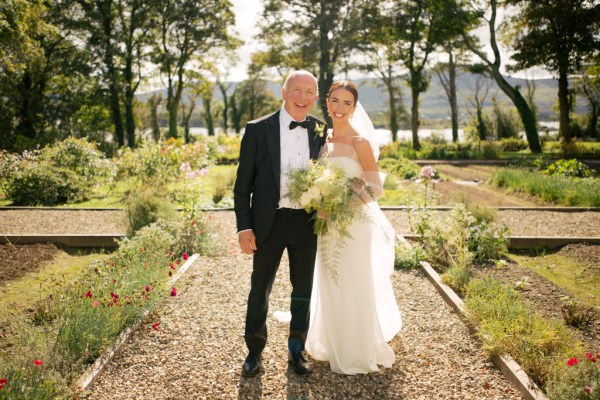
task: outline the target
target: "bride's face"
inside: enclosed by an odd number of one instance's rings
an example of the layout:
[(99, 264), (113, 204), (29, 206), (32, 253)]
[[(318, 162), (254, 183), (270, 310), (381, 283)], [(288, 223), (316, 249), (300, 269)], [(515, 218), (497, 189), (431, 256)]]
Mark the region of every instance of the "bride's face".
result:
[(344, 88), (339, 88), (331, 93), (327, 101), (328, 112), (333, 122), (338, 122), (347, 121), (355, 110), (356, 106), (353, 94)]

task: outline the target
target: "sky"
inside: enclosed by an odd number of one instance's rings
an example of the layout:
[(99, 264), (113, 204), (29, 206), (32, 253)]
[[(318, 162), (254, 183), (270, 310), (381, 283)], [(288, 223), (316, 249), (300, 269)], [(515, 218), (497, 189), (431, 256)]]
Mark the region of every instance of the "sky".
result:
[[(232, 68), (229, 80), (234, 81), (242, 81), (247, 77), (246, 68), (250, 61), (250, 55), (257, 49), (259, 44), (253, 37), (258, 31), (257, 22), (263, 8), (261, 0), (231, 0), (236, 17), (236, 29), (239, 36), (246, 43), (237, 51), (240, 59), (236, 66)], [(538, 68), (532, 70), (510, 75), (522, 78), (548, 78), (550, 74)], [(480, 28), (475, 31), (483, 42), (481, 43), (486, 43), (489, 39), (489, 34), (486, 28)], [(506, 65), (506, 55), (502, 54), (502, 58), (503, 66)], [(502, 15), (502, 10), (498, 10), (498, 21)], [(488, 45), (487, 51), (491, 55), (491, 50)], [(503, 68), (503, 73), (506, 73)]]
[(250, 56), (256, 49), (258, 44), (256, 40), (252, 38), (258, 31), (256, 26), (258, 18), (263, 8), (260, 0), (231, 0), (236, 17), (236, 29), (239, 36), (246, 43), (237, 51), (240, 59), (236, 67), (232, 69), (230, 80), (235, 81), (240, 81), (246, 79), (246, 68), (250, 61)]

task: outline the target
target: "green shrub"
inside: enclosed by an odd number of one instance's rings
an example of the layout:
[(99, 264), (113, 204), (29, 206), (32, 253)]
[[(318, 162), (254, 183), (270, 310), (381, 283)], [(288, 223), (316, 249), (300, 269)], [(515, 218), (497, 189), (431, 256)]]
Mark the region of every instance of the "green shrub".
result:
[(411, 179), (417, 177), (420, 171), (420, 167), (404, 157), (398, 158), (383, 158), (378, 162), (380, 169), (395, 175), (404, 179)]
[(142, 188), (141, 190), (130, 193), (125, 201), (125, 213), (127, 218), (129, 229), (129, 234), (133, 234), (143, 227), (147, 226), (161, 219), (171, 220), (176, 217), (176, 212), (166, 198), (157, 194), (155, 190), (151, 188)]
[(446, 284), (450, 287), (457, 293), (462, 296), (465, 294), (467, 286), (471, 278), (471, 274), (468, 266), (455, 265), (450, 268), (441, 276), (442, 282)]
[(134, 178), (136, 186), (150, 186), (158, 189), (164, 188), (170, 183), (174, 182), (181, 177), (180, 169), (184, 164), (190, 171), (199, 170), (208, 166), (214, 159), (214, 143), (199, 141), (185, 145), (181, 139), (170, 139), (163, 143), (145, 143), (134, 150), (127, 148), (121, 149), (116, 160), (117, 168), (117, 179), (123, 179)]
[(579, 359), (572, 357), (568, 360), (564, 359), (562, 364), (553, 371), (547, 387), (547, 394), (553, 400), (581, 400), (600, 399), (600, 354), (592, 354), (587, 352), (585, 358)]
[(97, 144), (88, 142), (84, 139), (68, 138), (63, 141), (43, 149), (40, 154), (40, 160), (48, 162), (59, 168), (63, 168), (72, 171), (84, 181), (92, 183), (95, 178), (110, 175), (110, 163), (97, 148)]
[(48, 206), (53, 206), (59, 204), (82, 201), (88, 198), (91, 192), (91, 187), (83, 180), (81, 176), (68, 169), (58, 167), (46, 162), (35, 162), (27, 166), (23, 165), (11, 178), (4, 190), (7, 197), (17, 206), (35, 206), (39, 205)]
[(502, 138), (499, 143), (500, 149), (506, 152), (516, 152), (528, 149), (528, 143), (522, 139), (515, 137), (510, 138)]
[(108, 162), (96, 148), (95, 144), (89, 143), (83, 139), (70, 138), (36, 152), (25, 152), (20, 156), (3, 155), (0, 164), (0, 179), (3, 190), (8, 198), (16, 205), (42, 205), (49, 206), (86, 200), (91, 194), (93, 187), (101, 177), (105, 178), (111, 175), (111, 168)]
[(485, 142), (483, 145), (481, 154), (483, 159), (497, 159), (501, 158), (501, 149), (496, 143), (489, 141), (490, 142)]
[(476, 261), (483, 262), (493, 260), (498, 260), (501, 256), (507, 252), (507, 241), (508, 229), (506, 225), (496, 228), (491, 227), (484, 221), (473, 224), (470, 228), (468, 243), (469, 250), (474, 253), (474, 258)]
[(395, 246), (395, 256), (394, 265), (395, 269), (403, 270), (407, 270), (416, 269), (420, 267), (420, 263), (422, 259), (422, 251), (420, 246), (409, 246), (404, 244), (400, 244)]
[(575, 159), (561, 159), (549, 165), (543, 172), (548, 175), (560, 175), (568, 177), (586, 178), (592, 176), (592, 172), (588, 166), (580, 162)]

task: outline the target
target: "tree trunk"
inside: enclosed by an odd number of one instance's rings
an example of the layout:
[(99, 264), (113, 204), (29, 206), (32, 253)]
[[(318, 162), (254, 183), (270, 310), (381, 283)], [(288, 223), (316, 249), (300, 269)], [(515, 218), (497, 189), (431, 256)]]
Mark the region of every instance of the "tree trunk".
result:
[(392, 137), (392, 141), (395, 142), (397, 141), (397, 133), (399, 128), (398, 123), (398, 119), (396, 101), (393, 85), (391, 83), (388, 86), (389, 99), (390, 111), (390, 129)]
[(518, 89), (512, 87), (496, 69), (491, 69), (492, 76), (502, 91), (510, 98), (517, 109), (523, 124), (531, 153), (540, 153), (542, 152), (537, 129), (537, 123), (535, 115)]
[(124, 77), (125, 81), (125, 96), (124, 100), (126, 129), (127, 135), (127, 146), (132, 149), (136, 147), (135, 130), (135, 123), (133, 107), (134, 107), (134, 95), (135, 95), (133, 87), (133, 59), (131, 46), (129, 45), (127, 49), (127, 53), (125, 63)]
[(104, 58), (105, 65), (107, 69), (107, 74), (109, 90), (109, 100), (111, 113), (115, 130), (114, 135), (118, 148), (125, 146), (125, 133), (121, 114), (120, 93), (117, 70), (114, 64), (113, 49), (111, 39), (113, 31), (112, 22), (110, 15), (111, 2), (106, 2), (100, 5), (101, 11), (104, 40), (103, 44), (105, 53)]
[(152, 135), (156, 143), (160, 142), (161, 137), (160, 126), (159, 126), (157, 109), (161, 102), (162, 98), (159, 96), (154, 95), (149, 99), (148, 103), (150, 107), (150, 113), (151, 125)]
[(490, 17), (487, 21), (490, 35), (490, 45), (494, 54), (494, 62), (490, 61), (484, 53), (465, 35), (462, 35), (468, 48), (486, 63), (492, 76), (500, 88), (511, 100), (517, 109), (524, 127), (530, 150), (533, 153), (540, 153), (542, 151), (537, 130), (537, 125), (536, 116), (519, 90), (511, 86), (500, 73), (500, 66), (501, 62), (500, 51), (496, 41), (496, 26), (497, 0), (490, 0), (491, 13)]
[(559, 136), (563, 139), (565, 143), (569, 143), (571, 140), (571, 136), (569, 126), (569, 104), (568, 83), (567, 68), (563, 67), (564, 62), (560, 62), (559, 71), (558, 93), (559, 107)]
[(456, 66), (453, 55), (451, 51), (449, 51), (449, 62), (448, 66), (449, 72), (449, 100), (451, 112), (452, 138), (453, 142), (458, 142), (458, 109), (457, 100), (456, 77)]
[(413, 82), (413, 78), (411, 78), (411, 93), (412, 97), (411, 112), (411, 125), (413, 145), (413, 150), (420, 150), (421, 146), (419, 141), (418, 132), (420, 124), (419, 115), (419, 98), (420, 92)]
[(35, 115), (37, 108), (33, 103), (35, 99), (41, 98), (38, 94), (34, 93), (34, 88), (33, 77), (29, 70), (25, 70), (25, 71), (19, 85), (19, 92), (21, 100), (17, 115), (19, 121), (17, 131), (20, 134), (28, 138), (34, 139), (36, 136), (35, 119)]
[(178, 138), (177, 127), (177, 103), (171, 95), (167, 100), (168, 120), (168, 131), (167, 138)]
[(222, 111), (223, 119), (223, 129), (225, 134), (227, 135), (228, 127), (229, 101), (228, 103), (227, 88), (223, 83), (219, 83), (219, 85), (218, 85), (223, 97), (223, 113)]
[(592, 109), (590, 115), (588, 131), (589, 136), (595, 139), (598, 135), (597, 130), (598, 119), (600, 111), (593, 103), (592, 105)]
[(211, 102), (212, 98), (210, 99), (205, 99), (203, 100), (205, 112), (205, 120), (208, 131), (208, 136), (214, 136), (215, 134), (213, 116), (212, 118)]

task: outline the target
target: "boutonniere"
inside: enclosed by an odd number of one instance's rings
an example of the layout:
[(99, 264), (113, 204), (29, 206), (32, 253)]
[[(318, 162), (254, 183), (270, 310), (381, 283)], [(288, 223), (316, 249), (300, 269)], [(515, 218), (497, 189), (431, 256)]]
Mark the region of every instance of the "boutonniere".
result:
[(314, 130), (314, 139), (321, 138), (323, 137), (324, 133), (325, 124), (322, 124), (316, 123)]

